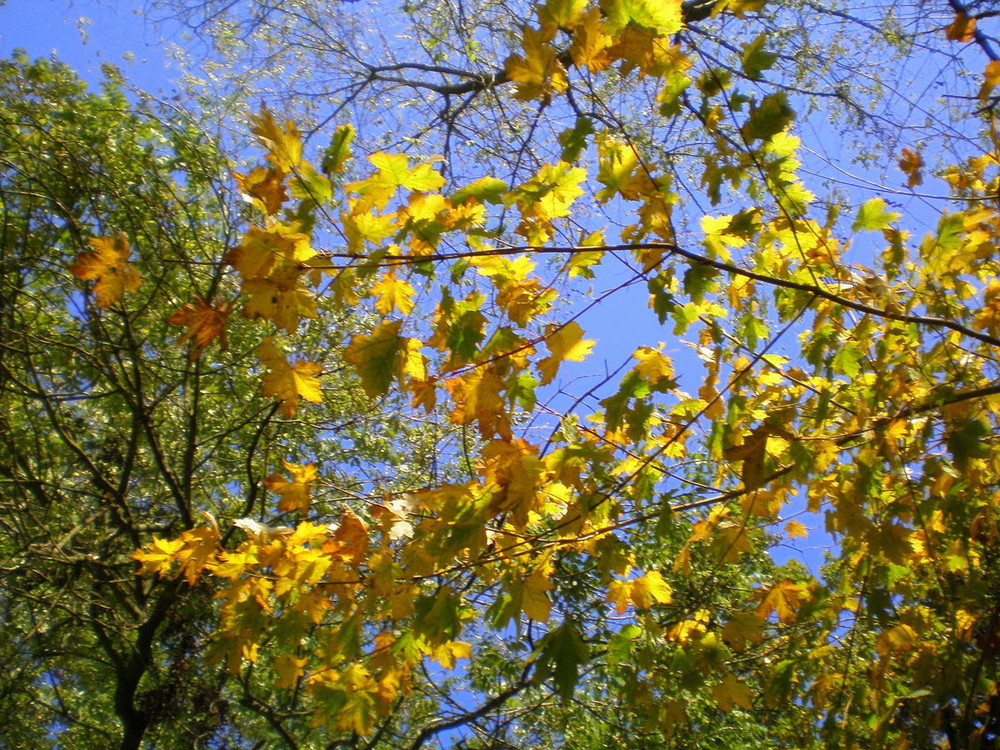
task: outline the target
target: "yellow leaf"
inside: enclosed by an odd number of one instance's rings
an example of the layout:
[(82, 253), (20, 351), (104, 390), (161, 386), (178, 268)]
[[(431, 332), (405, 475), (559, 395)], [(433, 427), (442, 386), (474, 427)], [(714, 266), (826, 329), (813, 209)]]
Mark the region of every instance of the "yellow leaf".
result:
[(319, 381), (316, 376), (323, 371), (318, 364), (301, 360), (291, 366), (269, 337), (264, 339), (258, 349), (258, 357), (268, 370), (264, 375), (262, 392), (264, 396), (275, 396), (279, 402), (282, 415), (289, 418), (296, 414), (299, 398), (316, 404), (323, 400)]
[(275, 687), (286, 689), (293, 689), (297, 686), (299, 677), (304, 673), (304, 667), (308, 660), (305, 658), (300, 658), (288, 653), (283, 653), (276, 656), (273, 665), (278, 677), (275, 683)]
[(632, 357), (639, 362), (634, 368), (637, 373), (651, 385), (656, 385), (665, 380), (673, 380), (674, 372), (671, 359), (654, 348), (643, 346), (634, 351)]
[(546, 592), (551, 589), (552, 585), (547, 576), (542, 571), (536, 570), (524, 580), (522, 599), (522, 609), (525, 615), (532, 620), (539, 622), (545, 622), (549, 619), (551, 608), (551, 600)]
[(979, 98), (985, 100), (992, 92), (1000, 82), (1000, 60), (990, 60), (987, 64), (984, 70), (984, 81), (978, 93)]
[(379, 152), (370, 156), (369, 161), (379, 170), (367, 179), (349, 184), (347, 189), (356, 193), (361, 197), (355, 212), (362, 209), (366, 212), (371, 206), (383, 210), (399, 188), (414, 191), (436, 191), (444, 185), (444, 177), (425, 162), (410, 169), (408, 158), (404, 155)]
[(786, 533), (790, 539), (801, 538), (806, 538), (808, 535), (808, 528), (799, 522), (794, 520), (791, 520), (786, 523), (784, 528)]
[(575, 65), (585, 68), (591, 72), (598, 72), (608, 67), (611, 63), (612, 59), (608, 52), (614, 41), (612, 37), (607, 34), (603, 15), (598, 7), (591, 7), (582, 17), (579, 22), (573, 29), (573, 40), (570, 47), (570, 55)]
[(506, 60), (505, 67), (508, 79), (518, 84), (514, 97), (523, 101), (540, 100), (547, 103), (553, 91), (560, 92), (565, 91), (568, 86), (565, 70), (558, 59), (558, 52), (544, 32), (525, 25), (522, 36), (522, 44), (524, 55), (512, 55)]
[(344, 552), (349, 560), (354, 564), (359, 564), (364, 558), (368, 548), (368, 526), (347, 504), (341, 504), (342, 513), (340, 523), (333, 529), (332, 538), (344, 545)]
[(757, 609), (757, 614), (766, 619), (772, 612), (777, 614), (779, 622), (784, 623), (792, 621), (804, 598), (808, 596), (803, 586), (786, 579), (775, 584), (769, 589), (764, 592), (761, 602)]
[(890, 628), (880, 633), (876, 641), (876, 651), (884, 657), (896, 652), (909, 650), (920, 639), (915, 630), (910, 625), (902, 624)]
[(611, 581), (609, 585), (606, 600), (614, 604), (617, 614), (621, 615), (625, 613), (628, 607), (631, 597), (631, 581), (615, 580)]
[(284, 182), (287, 173), (275, 167), (269, 168), (258, 166), (246, 175), (236, 172), (232, 173), (240, 192), (244, 195), (247, 202), (256, 207), (268, 216), (275, 216), (288, 198)]
[(319, 477), (313, 462), (304, 465), (296, 464), (283, 460), (283, 467), (292, 475), (290, 480), (278, 474), (272, 474), (265, 479), (265, 486), (280, 496), (278, 508), (282, 511), (300, 511), (304, 513), (309, 509), (311, 489), (310, 485)]
[(630, 596), (637, 609), (647, 609), (655, 603), (665, 604), (672, 602), (672, 589), (663, 579), (661, 574), (656, 570), (648, 572), (644, 575), (634, 579), (630, 582), (631, 586)]
[(302, 149), (301, 136), (295, 124), (291, 119), (287, 119), (283, 126), (279, 126), (266, 106), (262, 106), (260, 113), (250, 118), (251, 130), (269, 151), (267, 156), (277, 167), (285, 172), (290, 172), (301, 163), (302, 156)]
[(139, 550), (133, 553), (131, 557), (141, 563), (142, 567), (136, 574), (156, 574), (161, 578), (165, 578), (170, 572), (177, 553), (184, 546), (184, 542), (179, 539), (168, 540), (159, 538), (154, 535), (152, 542), (143, 550)]
[(297, 331), (302, 318), (316, 318), (316, 312), (314, 296), (310, 290), (298, 282), (299, 271), (289, 267), (284, 267), (283, 272), (287, 269), (291, 273), (277, 272), (266, 278), (255, 278), (244, 281), (242, 291), (250, 297), (244, 305), (242, 313), (245, 318), (270, 320), (277, 327), (291, 334)]
[(225, 255), (224, 260), (238, 272), (243, 279), (255, 279), (269, 276), (276, 266), (290, 266), (293, 273), (301, 268), (316, 255), (316, 251), (310, 246), (310, 238), (297, 230), (296, 226), (281, 224), (275, 224), (265, 229), (252, 227), (246, 232), (240, 245), (233, 248)]
[(470, 658), (472, 651), (470, 643), (458, 641), (449, 641), (434, 648), (430, 656), (437, 661), (446, 669), (454, 669), (457, 659)]
[(377, 310), (385, 316), (396, 310), (405, 316), (413, 310), (416, 292), (410, 283), (404, 279), (396, 278), (394, 274), (387, 273), (370, 289), (369, 296), (377, 297), (375, 304)]
[(582, 340), (583, 330), (576, 321), (571, 321), (565, 325), (556, 329), (546, 337), (545, 342), (550, 352), (549, 356), (538, 362), (538, 368), (541, 375), (541, 384), (545, 385), (553, 381), (562, 361), (583, 361), (593, 348), (596, 340)]
[(125, 233), (119, 233), (113, 237), (93, 238), (88, 241), (94, 251), (79, 254), (74, 264), (69, 267), (70, 272), (82, 280), (96, 280), (94, 291), (97, 298), (96, 303), (98, 308), (106, 308), (119, 301), (126, 291), (133, 292), (141, 285), (141, 273), (127, 262), (131, 253)]
[(603, 0), (600, 4), (602, 10), (606, 15), (608, 22), (614, 33), (618, 33), (631, 24), (655, 31), (662, 35), (674, 34), (682, 28), (682, 0)]

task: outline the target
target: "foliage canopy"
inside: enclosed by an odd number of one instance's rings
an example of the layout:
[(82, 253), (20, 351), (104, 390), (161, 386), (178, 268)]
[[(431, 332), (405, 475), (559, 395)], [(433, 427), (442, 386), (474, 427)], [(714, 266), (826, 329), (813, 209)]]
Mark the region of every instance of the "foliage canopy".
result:
[[(548, 0), (534, 5), (419, 3), (367, 28), (337, 4), (204, 3), (206, 27), (181, 3), (174, 9), (217, 45), (206, 75), (265, 54), (276, 65), (260, 84), (289, 95), (289, 117), (261, 106), (246, 123), (263, 158), (232, 173), (201, 121), (127, 103), (115, 86), (89, 95), (60, 67), (18, 59), (3, 68), (3, 198), (2, 449), (5, 655), (14, 668), (2, 692), (22, 746), (56, 733), (67, 747), (245, 747), (697, 747), (990, 748), (1000, 732), (1000, 526), (998, 411), (1000, 153), (995, 114), (1000, 68), (986, 7), (880, 5), (874, 18), (832, 7), (739, 0)], [(585, 377), (602, 344), (587, 328), (602, 313), (629, 339), (649, 333), (619, 366)], [(908, 66), (947, 59), (948, 97), (939, 101), (903, 86)], [(833, 137), (836, 125), (849, 135), (835, 165), (806, 136)], [(788, 560), (782, 550), (800, 543), (827, 548), (825, 562)], [(381, 32), (403, 41), (370, 53)], [(333, 132), (322, 150), (302, 133)]]

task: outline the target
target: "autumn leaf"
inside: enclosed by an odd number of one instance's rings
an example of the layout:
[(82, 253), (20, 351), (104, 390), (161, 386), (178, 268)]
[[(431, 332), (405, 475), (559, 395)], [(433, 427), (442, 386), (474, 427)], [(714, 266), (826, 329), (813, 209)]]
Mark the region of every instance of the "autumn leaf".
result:
[(921, 171), (924, 165), (923, 159), (920, 153), (905, 146), (898, 164), (900, 170), (908, 176), (907, 187), (911, 189), (922, 184), (923, 178)]
[(603, 0), (600, 4), (602, 10), (605, 14), (612, 34), (616, 34), (632, 23), (648, 29), (654, 30), (661, 35), (670, 35), (680, 30), (682, 26), (682, 0)]
[(283, 459), (282, 463), (286, 471), (291, 475), (290, 479), (278, 474), (271, 474), (265, 480), (265, 486), (280, 496), (278, 507), (281, 511), (292, 511), (307, 512), (310, 504), (311, 484), (317, 479), (318, 475), (315, 464), (311, 463), (303, 465), (292, 463)]
[(319, 381), (316, 376), (322, 372), (322, 368), (313, 362), (299, 361), (292, 366), (269, 337), (264, 339), (258, 348), (258, 357), (268, 370), (264, 375), (262, 392), (264, 396), (275, 396), (279, 402), (279, 409), (282, 415), (289, 418), (295, 415), (300, 397), (306, 401), (317, 403), (323, 401)]
[(562, 362), (567, 361), (584, 361), (596, 342), (592, 340), (583, 340), (583, 329), (575, 321), (571, 321), (565, 325), (553, 331), (544, 339), (550, 355), (538, 362), (538, 368), (541, 375), (541, 385), (549, 384), (554, 379)]
[(196, 360), (212, 342), (218, 339), (222, 350), (226, 350), (227, 344), (225, 327), (230, 309), (228, 302), (222, 301), (213, 305), (200, 297), (195, 297), (194, 301), (186, 303), (166, 320), (171, 324), (186, 327), (187, 331), (179, 339), (178, 344), (191, 340), (190, 359)]
[(141, 284), (141, 273), (127, 262), (131, 252), (128, 241), (124, 233), (119, 233), (113, 237), (91, 238), (88, 242), (94, 250), (78, 255), (75, 263), (69, 267), (70, 272), (82, 280), (97, 280), (94, 288), (97, 308), (107, 308), (120, 300), (126, 291), (135, 292)]
[(752, 709), (753, 691), (733, 674), (727, 674), (722, 681), (713, 687), (712, 694), (720, 708), (728, 713), (735, 705), (748, 711)]
[(613, 37), (607, 33), (603, 15), (598, 7), (592, 7), (581, 17), (579, 23), (573, 28), (573, 39), (570, 49), (570, 55), (575, 65), (585, 68), (592, 73), (596, 73), (608, 67), (612, 63), (612, 58), (608, 52), (614, 41)]
[(369, 334), (357, 334), (344, 352), (344, 359), (354, 366), (361, 380), (362, 387), (372, 399), (386, 394), (395, 378), (406, 375), (418, 380), (423, 380), (426, 374), (423, 358), (420, 352), (421, 345), (418, 340), (399, 336), (403, 321), (383, 321)]
[(381, 210), (386, 207), (399, 188), (414, 191), (435, 191), (444, 185), (444, 177), (427, 163), (419, 164), (411, 168), (407, 156), (400, 154), (390, 154), (379, 152), (370, 156), (369, 160), (377, 169), (376, 173), (364, 180), (352, 183), (346, 188), (362, 198), (360, 206), (367, 210), (370, 206)]
[(779, 622), (784, 623), (794, 620), (795, 614), (798, 610), (802, 602), (808, 595), (802, 585), (794, 583), (786, 579), (776, 583), (762, 592), (762, 598), (757, 610), (757, 614), (762, 617), (767, 618), (773, 613), (777, 614)]
[(141, 567), (137, 574), (142, 575), (154, 574), (161, 578), (167, 577), (170, 573), (177, 554), (184, 545), (184, 541), (180, 538), (172, 539), (160, 539), (154, 535), (152, 541), (144, 548), (133, 553), (131, 557), (141, 563)]
[(302, 149), (301, 136), (294, 122), (288, 118), (282, 126), (276, 122), (273, 115), (266, 106), (262, 106), (260, 113), (250, 118), (251, 130), (265, 147), (269, 149), (267, 156), (277, 167), (287, 173), (299, 165), (302, 159)]
[(523, 55), (511, 55), (505, 62), (507, 77), (517, 84), (515, 97), (525, 101), (540, 100), (547, 101), (553, 92), (564, 92), (568, 85), (566, 72), (558, 58), (556, 50), (547, 38), (543, 31), (525, 25), (522, 31), (522, 43)]
[(239, 189), (247, 201), (268, 216), (273, 216), (277, 214), (288, 197), (284, 182), (287, 173), (277, 168), (266, 168), (259, 165), (246, 175), (233, 171), (233, 175)]
[(369, 292), (370, 296), (376, 297), (375, 307), (381, 314), (386, 315), (396, 311), (404, 315), (408, 314), (413, 310), (416, 292), (412, 285), (406, 280), (397, 278), (395, 274), (387, 273), (376, 283), (372, 287)]
[(357, 565), (364, 559), (368, 546), (368, 525), (346, 504), (341, 503), (341, 521), (330, 529), (333, 539), (343, 545), (343, 551), (338, 553), (345, 556), (352, 564)]
[(312, 292), (299, 282), (299, 270), (285, 266), (282, 271), (265, 278), (255, 278), (244, 281), (242, 291), (250, 297), (243, 306), (242, 314), (245, 318), (270, 320), (277, 327), (291, 334), (296, 333), (302, 318), (316, 318), (315, 300)]
[(945, 33), (947, 39), (953, 41), (958, 41), (964, 43), (970, 42), (974, 38), (976, 27), (976, 18), (968, 16), (963, 12), (959, 12), (955, 16), (951, 24), (946, 28)]
[(524, 580), (522, 594), (522, 610), (528, 618), (537, 622), (547, 622), (551, 611), (551, 601), (547, 593), (553, 587), (546, 573), (541, 570), (535, 570)]

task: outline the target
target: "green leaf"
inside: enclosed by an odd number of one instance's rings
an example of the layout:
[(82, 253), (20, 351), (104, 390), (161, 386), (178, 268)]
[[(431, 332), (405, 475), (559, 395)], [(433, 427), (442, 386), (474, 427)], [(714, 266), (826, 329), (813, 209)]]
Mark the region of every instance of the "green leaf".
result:
[(482, 203), (501, 204), (503, 194), (508, 190), (508, 184), (497, 178), (487, 176), (478, 179), (461, 188), (450, 196), (451, 203), (459, 204), (471, 197)]
[(752, 80), (762, 80), (761, 72), (771, 68), (779, 55), (765, 50), (768, 34), (762, 33), (755, 40), (745, 47), (741, 58), (743, 73)]
[(786, 95), (782, 92), (765, 96), (759, 104), (752, 104), (748, 120), (744, 124), (741, 130), (743, 136), (747, 143), (751, 144), (757, 140), (766, 141), (785, 130), (792, 122), (795, 115), (794, 111), (788, 104)]
[(852, 226), (852, 231), (866, 230), (879, 231), (886, 229), (895, 221), (900, 218), (900, 213), (886, 211), (886, 202), (880, 197), (875, 197), (863, 204), (860, 208)]
[(571, 698), (580, 675), (580, 667), (589, 659), (589, 648), (573, 623), (567, 620), (558, 628), (545, 635), (537, 646), (535, 660), (536, 668), (535, 679), (538, 684), (551, 677), (562, 700), (566, 701)]
[(340, 126), (336, 129), (329, 145), (324, 152), (321, 164), (322, 169), (328, 176), (342, 172), (351, 154), (350, 146), (355, 136), (354, 127), (348, 124)]
[(560, 160), (569, 163), (575, 163), (586, 146), (588, 137), (596, 132), (590, 118), (584, 117), (578, 117), (573, 128), (564, 131), (558, 136), (559, 143), (563, 148)]

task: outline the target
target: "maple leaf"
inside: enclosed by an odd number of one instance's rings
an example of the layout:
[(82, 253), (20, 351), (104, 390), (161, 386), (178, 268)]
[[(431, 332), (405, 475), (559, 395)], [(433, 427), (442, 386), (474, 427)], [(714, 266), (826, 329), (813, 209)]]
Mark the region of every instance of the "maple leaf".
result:
[(924, 165), (924, 161), (920, 153), (905, 146), (902, 151), (902, 155), (898, 163), (900, 170), (908, 176), (907, 187), (911, 189), (922, 184), (923, 178), (921, 170)]
[(551, 601), (547, 593), (553, 586), (545, 572), (536, 570), (523, 581), (521, 606), (524, 613), (528, 618), (537, 622), (547, 622), (551, 611)]
[(757, 614), (762, 617), (767, 618), (772, 612), (777, 614), (779, 622), (783, 623), (792, 621), (804, 598), (808, 596), (803, 586), (786, 579), (776, 583), (763, 592), (762, 598), (757, 610)]
[(573, 29), (573, 40), (570, 47), (570, 55), (575, 65), (584, 67), (592, 73), (598, 72), (608, 67), (612, 61), (609, 51), (614, 42), (613, 37), (607, 33), (604, 17), (599, 8), (592, 7), (583, 15)]
[(459, 641), (451, 641), (440, 645), (433, 650), (431, 656), (436, 660), (446, 669), (454, 669), (457, 659), (468, 659), (471, 655), (472, 651), (471, 644)]
[(378, 297), (375, 304), (377, 310), (385, 316), (396, 310), (405, 316), (413, 310), (416, 292), (410, 283), (404, 279), (400, 279), (391, 273), (387, 273), (376, 283), (372, 287), (369, 292), (370, 296)]
[(730, 711), (734, 705), (749, 711), (752, 709), (753, 691), (733, 674), (727, 674), (720, 683), (716, 684), (712, 689), (712, 694), (720, 708), (724, 711)]
[(155, 574), (164, 579), (170, 573), (177, 554), (184, 545), (184, 541), (180, 539), (165, 540), (154, 536), (152, 542), (145, 548), (132, 553), (131, 557), (141, 563), (142, 566), (136, 575)]
[(580, 674), (580, 668), (589, 658), (590, 650), (576, 626), (567, 619), (557, 628), (546, 634), (541, 640), (535, 650), (534, 660), (536, 667), (535, 680), (540, 683), (552, 676), (558, 693), (563, 700), (568, 700), (572, 695)]
[(516, 231), (533, 244), (543, 244), (552, 234), (552, 220), (567, 216), (571, 205), (583, 192), (581, 184), (586, 177), (586, 170), (564, 162), (542, 165), (536, 176), (518, 188), (515, 200), (521, 212), (522, 219)]
[(571, 321), (565, 325), (557, 328), (546, 336), (545, 341), (551, 355), (538, 362), (538, 369), (541, 375), (541, 384), (545, 385), (552, 382), (562, 362), (567, 361), (583, 361), (591, 351), (596, 340), (582, 340), (583, 330), (576, 321)]
[(631, 588), (630, 596), (637, 609), (648, 609), (655, 603), (666, 604), (671, 602), (673, 598), (671, 588), (663, 579), (661, 574), (656, 570), (648, 572), (644, 575), (634, 579), (630, 582)]
[(288, 197), (284, 183), (287, 173), (277, 168), (267, 168), (258, 165), (247, 176), (237, 172), (232, 173), (240, 191), (248, 202), (256, 207), (269, 217), (277, 214)]
[(280, 496), (278, 507), (280, 511), (294, 511), (307, 512), (310, 504), (311, 484), (317, 479), (318, 475), (314, 462), (303, 465), (292, 463), (286, 460), (281, 460), (285, 470), (291, 474), (291, 480), (277, 473), (268, 476), (265, 480), (265, 486)]
[(242, 313), (246, 318), (271, 320), (278, 328), (294, 334), (303, 318), (316, 318), (316, 313), (314, 297), (311, 291), (299, 282), (300, 270), (293, 267), (285, 266), (268, 277), (249, 279), (243, 282), (242, 291), (251, 296), (244, 305)]
[(130, 248), (125, 234), (121, 232), (112, 237), (90, 238), (89, 243), (93, 250), (79, 254), (74, 264), (69, 267), (69, 271), (82, 280), (97, 280), (94, 288), (97, 308), (106, 308), (119, 301), (126, 291), (135, 292), (141, 284), (141, 273), (128, 263)]
[(662, 35), (674, 34), (682, 28), (682, 0), (604, 0), (599, 4), (605, 15), (612, 34), (617, 34), (623, 30), (631, 23), (657, 32)]
[(262, 392), (264, 396), (275, 396), (279, 401), (279, 409), (283, 416), (290, 418), (296, 413), (299, 398), (316, 404), (323, 400), (319, 382), (316, 376), (322, 372), (322, 368), (314, 362), (298, 361), (292, 366), (269, 337), (263, 340), (257, 350), (258, 356), (267, 369), (263, 379), (263, 387)]
[(333, 539), (343, 545), (343, 552), (339, 552), (353, 564), (357, 565), (364, 559), (368, 546), (368, 526), (347, 504), (341, 504), (341, 521), (330, 529)]
[(361, 380), (362, 387), (371, 398), (377, 398), (387, 393), (394, 379), (403, 375), (408, 375), (417, 380), (423, 380), (426, 374), (424, 360), (420, 352), (422, 345), (418, 340), (398, 335), (403, 321), (383, 321), (370, 334), (359, 334), (354, 337), (344, 353), (344, 359), (354, 366)]
[(360, 210), (367, 211), (372, 207), (383, 210), (400, 187), (412, 191), (430, 191), (437, 190), (444, 185), (444, 177), (425, 162), (410, 169), (408, 158), (404, 155), (379, 152), (367, 157), (378, 171), (367, 179), (349, 184), (347, 189), (356, 193), (363, 199), (359, 203)]
[(244, 279), (255, 279), (267, 277), (276, 266), (302, 267), (317, 254), (310, 244), (310, 237), (298, 231), (296, 226), (277, 223), (265, 229), (252, 227), (246, 232), (240, 245), (229, 250), (224, 258)]
[(266, 106), (262, 106), (259, 114), (250, 118), (251, 130), (265, 147), (269, 149), (267, 156), (277, 167), (287, 173), (299, 165), (302, 159), (302, 147), (301, 136), (295, 124), (291, 119), (287, 119), (283, 125), (278, 124), (270, 111)]
[(559, 60), (557, 52), (544, 31), (525, 26), (522, 35), (522, 46), (524, 55), (512, 55), (504, 62), (508, 79), (517, 84), (515, 98), (526, 101), (541, 100), (546, 103), (551, 96), (551, 92), (563, 92), (569, 87), (565, 69)]
[(219, 339), (221, 349), (225, 350), (227, 346), (225, 326), (230, 309), (228, 302), (222, 301), (213, 306), (201, 297), (195, 297), (194, 301), (186, 303), (167, 319), (168, 323), (188, 328), (177, 342), (182, 343), (191, 340), (190, 360), (196, 360), (212, 342)]
[(958, 12), (955, 16), (951, 24), (946, 28), (945, 33), (947, 39), (964, 43), (971, 42), (975, 35), (976, 25), (976, 18), (969, 16), (962, 12)]

